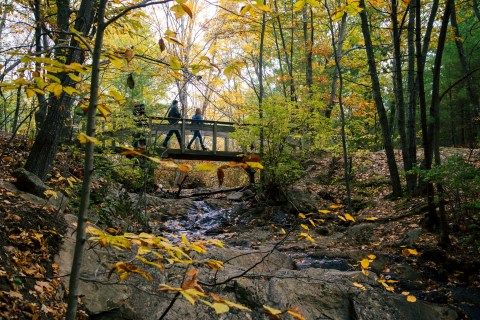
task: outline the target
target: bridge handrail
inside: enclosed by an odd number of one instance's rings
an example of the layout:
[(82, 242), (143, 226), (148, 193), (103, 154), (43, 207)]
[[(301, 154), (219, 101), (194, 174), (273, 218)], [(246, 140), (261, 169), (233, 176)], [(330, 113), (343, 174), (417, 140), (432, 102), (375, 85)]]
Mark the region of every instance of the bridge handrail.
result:
[[(180, 123), (184, 121), (187, 123), (191, 123), (193, 121), (197, 121), (199, 120), (189, 119), (181, 119), (164, 117), (152, 116), (148, 116), (147, 119), (149, 119), (152, 124), (154, 122), (151, 120), (165, 120), (168, 124), (168, 120), (172, 120), (177, 121)], [(222, 121), (208, 120), (202, 120), (203, 124), (209, 125), (210, 124), (216, 124), (229, 126), (240, 125), (240, 124), (233, 122)]]

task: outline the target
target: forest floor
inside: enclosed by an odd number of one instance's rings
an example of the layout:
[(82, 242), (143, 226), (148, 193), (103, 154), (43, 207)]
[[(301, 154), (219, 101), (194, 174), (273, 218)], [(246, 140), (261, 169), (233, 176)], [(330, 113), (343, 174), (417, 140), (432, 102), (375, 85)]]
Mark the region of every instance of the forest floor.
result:
[[(318, 252), (321, 247), (339, 255), (346, 252), (360, 251), (378, 256), (395, 256), (397, 260), (421, 271), (426, 284), (417, 298), (449, 304), (452, 299), (452, 288), (462, 287), (474, 290), (478, 294), (480, 286), (480, 229), (471, 226), (478, 223), (479, 213), (469, 214), (454, 213), (452, 204), (447, 205), (451, 245), (447, 248), (438, 247), (438, 234), (426, 231), (423, 227), (424, 211), (420, 210), (426, 204), (422, 198), (390, 200), (386, 161), (382, 152), (370, 153), (365, 152), (354, 157), (352, 162), (353, 168), (352, 195), (355, 211), (352, 215), (355, 221), (350, 221), (343, 206), (346, 193), (342, 177), (342, 161), (330, 158), (313, 159), (306, 165), (307, 173), (294, 187), (302, 192), (317, 195), (325, 204), (314, 212), (287, 212), (288, 217), (277, 223), (272, 223), (271, 212), (285, 215), (285, 210), (280, 210), (275, 206), (263, 205), (263, 211), (255, 210), (262, 199), (254, 198), (249, 201), (243, 223), (230, 226), (223, 231), (232, 235), (230, 243), (248, 241), (252, 246), (259, 245), (266, 241), (253, 232), (268, 229), (277, 235), (267, 241), (279, 239), (298, 220), (298, 216), (303, 217), (302, 228), (311, 230), (313, 239), (318, 245), (306, 241), (302, 244), (291, 244), (306, 252)], [(54, 258), (59, 249), (66, 226), (59, 211), (41, 201), (34, 201), (23, 193), (14, 193), (8, 186), (8, 182), (14, 182), (12, 171), (23, 164), (29, 152), (29, 141), (19, 136), (10, 142), (10, 134), (0, 133), (1, 166), (0, 179), (0, 319), (59, 319), (66, 309), (65, 289), (60, 283)], [(53, 186), (66, 182), (62, 177), (70, 175), (80, 179), (83, 165), (80, 158), (76, 161), (68, 153), (60, 153), (47, 183)], [(470, 315), (480, 311), (480, 301), (476, 302), (477, 296), (465, 297), (465, 307), (473, 310), (471, 314), (459, 310), (462, 319), (475, 319)], [(372, 271), (387, 275), (396, 271), (386, 265)], [(352, 240), (331, 237), (339, 232), (345, 232), (352, 235)], [(475, 150), (472, 161), (479, 168), (480, 150)], [(469, 150), (454, 149), (448, 152), (469, 156)], [(357, 231), (349, 233), (356, 226)]]

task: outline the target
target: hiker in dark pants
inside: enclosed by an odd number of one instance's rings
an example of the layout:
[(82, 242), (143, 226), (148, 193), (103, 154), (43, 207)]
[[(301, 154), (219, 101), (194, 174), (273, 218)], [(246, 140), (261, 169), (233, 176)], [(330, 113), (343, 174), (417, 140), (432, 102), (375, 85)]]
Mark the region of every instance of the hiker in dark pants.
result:
[[(199, 138), (202, 149), (202, 150), (206, 151), (207, 149), (204, 143), (200, 130), (193, 130), (194, 134), (192, 138), (188, 144), (187, 149), (191, 150), (191, 146), (197, 137)], [(192, 118), (192, 124), (204, 125), (203, 124), (202, 112), (200, 108), (197, 108), (195, 114)]]
[[(171, 124), (177, 124), (180, 119), (181, 119), (181, 115), (178, 108), (178, 102), (177, 100), (173, 100), (172, 105), (169, 112), (168, 113), (167, 118), (168, 116), (168, 122)], [(173, 134), (175, 134), (181, 149), (182, 143), (181, 135), (179, 131), (180, 130), (173, 129), (169, 130), (162, 144), (165, 149), (168, 145), (168, 143)]]

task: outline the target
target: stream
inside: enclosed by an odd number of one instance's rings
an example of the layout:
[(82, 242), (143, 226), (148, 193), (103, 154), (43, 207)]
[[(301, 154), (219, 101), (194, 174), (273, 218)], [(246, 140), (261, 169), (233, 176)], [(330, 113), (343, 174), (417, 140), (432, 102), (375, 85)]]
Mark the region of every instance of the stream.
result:
[[(203, 240), (211, 238), (222, 239), (234, 238), (234, 234), (226, 232), (227, 227), (236, 223), (236, 219), (235, 208), (226, 209), (213, 206), (204, 201), (193, 201), (187, 214), (181, 217), (167, 221), (163, 226), (168, 232), (177, 234), (181, 232), (186, 235), (189, 239), (196, 240)], [(440, 303), (449, 303), (446, 301), (442, 301), (444, 295), (455, 300), (455, 305), (472, 319), (480, 319), (480, 313), (478, 301), (480, 297), (479, 289), (457, 287), (448, 292), (442, 292), (440, 298), (435, 295), (436, 291), (432, 292), (425, 292), (419, 291), (414, 293), (423, 300)], [(323, 257), (309, 254), (299, 250), (282, 251), (282, 252), (290, 256), (295, 264), (296, 269), (300, 270), (309, 268), (328, 269), (333, 269), (341, 271), (351, 271), (359, 269), (352, 266), (348, 259), (336, 257)], [(246, 245), (233, 246), (247, 251), (251, 246), (248, 242)], [(240, 202), (238, 206), (243, 205)]]
[[(234, 209), (230, 209), (216, 208), (212, 206), (204, 201), (192, 201), (192, 205), (188, 210), (187, 214), (177, 219), (166, 221), (163, 226), (169, 233), (182, 233), (192, 240), (204, 240), (210, 238), (223, 239), (231, 237), (233, 234), (226, 233), (224, 229), (233, 223), (235, 218), (233, 214)], [(341, 271), (350, 271), (354, 269), (346, 259), (338, 258), (317, 257), (296, 251), (281, 251), (289, 255), (292, 259), (297, 269), (315, 268), (326, 269), (335, 269)], [(246, 246), (239, 246), (238, 249), (246, 249)]]

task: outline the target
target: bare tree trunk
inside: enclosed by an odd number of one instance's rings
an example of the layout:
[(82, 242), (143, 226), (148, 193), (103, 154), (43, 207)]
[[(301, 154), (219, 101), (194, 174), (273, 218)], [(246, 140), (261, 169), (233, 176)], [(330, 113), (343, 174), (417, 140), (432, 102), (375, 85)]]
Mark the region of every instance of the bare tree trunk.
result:
[[(401, 35), (400, 31), (402, 26), (399, 26), (398, 21), (398, 14), (397, 16), (398, 5), (397, 0), (391, 0), (392, 8), (391, 16), (393, 37), (392, 38), (394, 50), (394, 61), (393, 65), (394, 69), (394, 83), (395, 93), (394, 91), (396, 108), (398, 116), (398, 131), (400, 138), (402, 153), (404, 168), (405, 171), (409, 171), (413, 168), (413, 164), (410, 161), (410, 157), (406, 133), (405, 108), (403, 84), (402, 67), (401, 42)], [(407, 179), (407, 189), (409, 194), (413, 194), (414, 186), (412, 179)]]
[[(285, 57), (289, 78), (290, 90), (289, 95), (290, 93), (290, 98), (293, 102), (294, 101), (296, 100), (295, 95), (295, 88), (293, 76), (293, 64), (291, 60), (287, 49), (283, 28), (280, 17), (281, 16), (277, 15), (277, 22), (279, 27), (279, 31), (282, 42), (282, 46)], [(278, 5), (276, 0), (274, 2), (274, 3), (276, 11), (278, 11)]]
[[(264, 11), (262, 15), (262, 20), (260, 40), (259, 61), (258, 69), (259, 87), (259, 116), (261, 124), (263, 120), (263, 101), (264, 95), (263, 72), (263, 66), (264, 42), (265, 38), (266, 20), (266, 15)], [(260, 131), (260, 146), (259, 150), (261, 156), (264, 152), (264, 133), (263, 126), (261, 126)], [(263, 0), (263, 4), (265, 4), (265, 0)]]
[[(69, 288), (68, 303), (66, 317), (67, 320), (74, 320), (76, 317), (78, 298), (78, 287), (84, 248), (86, 240), (85, 230), (90, 198), (91, 185), (93, 170), (94, 146), (94, 142), (87, 142), (85, 154), (84, 173), (76, 233), (76, 240), (69, 283)], [(105, 11), (108, 0), (100, 0), (98, 8), (98, 23), (94, 49), (92, 59), (92, 73), (90, 91), (90, 98), (87, 116), (87, 123), (86, 136), (95, 137), (95, 127), (96, 113), (98, 101), (100, 69), (100, 60), (104, 31), (106, 26), (104, 22)]]
[(383, 137), (383, 141), (387, 158), (387, 162), (390, 174), (392, 189), (392, 197), (400, 197), (402, 194), (401, 183), (392, 143), (390, 128), (389, 128), (387, 115), (384, 107), (378, 75), (374, 54), (369, 25), (364, 0), (360, 0), (360, 4), (359, 7), (363, 9), (360, 13), (362, 31), (364, 38), (370, 76), (372, 84), (372, 91), (379, 119)]
[(464, 105), (460, 106), (464, 109), (465, 118), (466, 122), (462, 122), (466, 129), (466, 134), (468, 141), (467, 141), (469, 148), (474, 148), (476, 137), (476, 133), (475, 126), (473, 118), (473, 111), (479, 109), (479, 96), (476, 91), (473, 82), (473, 76), (467, 76), (471, 71), (466, 57), (460, 32), (457, 21), (456, 15), (455, 2), (452, 5), (452, 11), (450, 19), (452, 28), (453, 28), (455, 35), (455, 42), (457, 50), (463, 73), (466, 77), (466, 85), (468, 96), (470, 99), (470, 105)]
[[(325, 118), (330, 118), (333, 109), (335, 104), (335, 99), (337, 90), (337, 86), (339, 77), (339, 72), (337, 68), (335, 68), (333, 76), (332, 83), (330, 91), (330, 95), (329, 102), (326, 108), (325, 113)], [(338, 56), (334, 58), (339, 60), (340, 65), (343, 54), (343, 44), (345, 39), (346, 29), (347, 16), (346, 12), (342, 17), (338, 33), (338, 44), (336, 45), (337, 49), (336, 52)]]
[(310, 26), (311, 30), (309, 35), (308, 30), (308, 23), (309, 19), (307, 13), (307, 6), (305, 5), (302, 10), (303, 24), (303, 29), (305, 52), (305, 57), (306, 61), (305, 68), (306, 82), (305, 82), (308, 89), (308, 93), (310, 97), (313, 95), (312, 87), (313, 81), (313, 66), (312, 51), (314, 40), (313, 17), (313, 13), (311, 9), (309, 10), (310, 16), (310, 20), (311, 24)]
[(11, 132), (15, 135), (17, 131), (18, 127), (17, 129), (18, 124), (20, 111), (21, 103), (21, 98), (22, 88), (20, 85), (18, 89), (17, 88), (16, 99), (16, 107), (13, 120), (12, 130)]
[[(40, 53), (43, 49), (42, 42), (43, 37), (42, 32), (42, 23), (41, 8), (41, 0), (35, 0), (33, 4), (33, 9), (35, 20), (35, 52), (41, 57)], [(42, 127), (46, 117), (48, 104), (44, 94), (36, 93), (38, 101), (38, 109), (35, 115), (36, 129), (38, 133), (41, 127)], [(40, 71), (41, 64), (39, 62), (35, 62), (35, 69), (39, 76), (41, 76)]]
[[(58, 99), (53, 95), (48, 99), (49, 109), (45, 120), (45, 124), (41, 127), (33, 145), (25, 166), (25, 169), (33, 173), (43, 180), (45, 179), (54, 161), (64, 128), (65, 122), (69, 114), (69, 105), (71, 107), (72, 97), (64, 91)], [(82, 1), (78, 11), (74, 27), (85, 36), (88, 35), (93, 22), (94, 10), (95, 1)], [(83, 63), (84, 59), (83, 51), (80, 48), (77, 40), (73, 37), (67, 53), (64, 48), (56, 48), (56, 57), (61, 59), (65, 58), (65, 63), (69, 64), (74, 62)], [(70, 9), (68, 0), (57, 0), (58, 11), (58, 22), (60, 30), (69, 30), (69, 19)], [(66, 73), (56, 74), (61, 80), (62, 87), (68, 86), (75, 87), (75, 83)]]
[[(343, 77), (341, 69), (341, 54), (337, 53), (337, 48), (332, 17), (328, 5), (325, 0), (324, 6), (327, 11), (329, 19), (329, 26), (331, 37), (332, 46), (334, 51), (334, 56), (336, 69), (338, 76), (339, 84), (339, 88), (338, 99), (341, 118), (341, 125), (342, 147), (343, 152), (344, 172), (345, 185), (347, 194), (347, 204), (348, 212), (352, 214), (353, 213), (351, 197), (349, 161), (348, 160), (348, 150), (346, 141), (345, 122), (345, 115), (342, 96), (343, 92)], [(344, 17), (346, 21), (346, 14), (344, 14), (342, 18), (342, 24)]]
[[(417, 75), (416, 80), (419, 100), (422, 136), (422, 140), (424, 155), (424, 159), (422, 163), (422, 169), (426, 170), (431, 168), (432, 160), (432, 152), (431, 154), (432, 145), (428, 135), (427, 107), (426, 98), (424, 72), (426, 58), (430, 42), (431, 35), (436, 14), (438, 10), (438, 0), (434, 0), (432, 4), (430, 16), (426, 28), (422, 46), (421, 27), (421, 14), (422, 16), (421, 7), (418, 1), (415, 7), (415, 32)], [(434, 189), (432, 183), (427, 183), (422, 180), (420, 180), (419, 190), (427, 196), (428, 212), (426, 218), (427, 222), (426, 227), (432, 229), (438, 224), (434, 199)]]
[(278, 64), (279, 62), (280, 73), (282, 77), (282, 79), (281, 83), (284, 97), (287, 98), (287, 94), (286, 87), (284, 79), (283, 80), (284, 74), (283, 65), (281, 57), (281, 51), (279, 46), (277, 32), (275, 20), (272, 19), (272, 24), (273, 26), (275, 43), (277, 54)]
[[(416, 129), (416, 109), (417, 99), (416, 99), (418, 91), (415, 81), (415, 11), (418, 4), (418, 0), (412, 0), (409, 7), (408, 14), (407, 48), (408, 56), (407, 84), (408, 102), (407, 133), (406, 131), (408, 153), (409, 157), (408, 162), (412, 164), (412, 169), (417, 163)], [(407, 188), (408, 193), (411, 197), (415, 194), (417, 181), (417, 174), (406, 172)]]
[[(442, 18), (442, 22), (439, 34), (437, 47), (433, 69), (432, 86), (432, 98), (430, 110), (430, 115), (433, 119), (433, 121), (429, 127), (429, 140), (433, 142), (433, 148), (435, 159), (435, 163), (437, 166), (441, 164), (439, 139), (440, 129), (440, 78), (442, 59), (447, 34), (448, 24), (453, 7), (454, 0), (446, 0), (444, 13)], [(442, 208), (443, 204), (443, 187), (438, 184), (437, 189), (440, 199), (441, 199), (439, 231), (440, 235), (440, 243), (444, 245), (449, 244), (449, 240), (445, 214), (445, 210)]]

